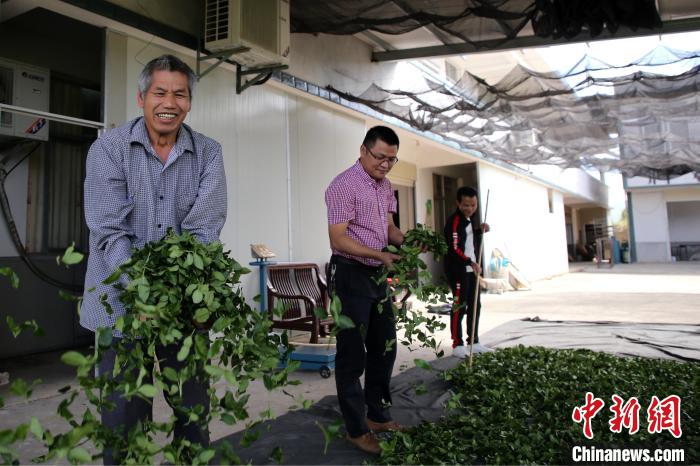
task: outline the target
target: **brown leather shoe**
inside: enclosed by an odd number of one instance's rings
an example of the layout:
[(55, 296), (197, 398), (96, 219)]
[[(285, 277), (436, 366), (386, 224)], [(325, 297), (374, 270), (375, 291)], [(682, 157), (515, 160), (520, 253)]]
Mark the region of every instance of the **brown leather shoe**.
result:
[(381, 448), (379, 444), (379, 441), (376, 437), (372, 432), (368, 432), (358, 437), (353, 438), (346, 434), (346, 440), (354, 446), (364, 452), (376, 455), (379, 455), (381, 452)]
[(370, 430), (374, 432), (388, 432), (395, 431), (404, 432), (408, 430), (408, 428), (394, 421), (388, 421), (383, 423), (371, 421), (370, 419), (366, 419), (366, 422)]

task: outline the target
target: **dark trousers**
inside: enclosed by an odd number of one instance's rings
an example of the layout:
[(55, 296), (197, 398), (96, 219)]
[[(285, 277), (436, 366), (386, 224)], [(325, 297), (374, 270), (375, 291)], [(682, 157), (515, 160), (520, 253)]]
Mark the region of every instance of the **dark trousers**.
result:
[[(448, 279), (455, 304), (452, 311), (450, 321), (450, 328), (453, 348), (464, 345), (462, 326), (463, 317), (466, 313), (467, 319), (467, 335), (466, 344), (470, 344), (473, 338), (474, 343), (479, 343), (478, 331), (480, 312), (481, 307), (480, 302), (480, 296), (478, 296), (476, 314), (474, 311), (474, 294), (476, 291), (476, 278), (474, 272), (467, 272), (463, 274), (448, 274)], [(476, 319), (473, 336), (471, 334), (474, 317)]]
[[(380, 269), (368, 267), (333, 255), (331, 262), (331, 288), (333, 293), (338, 296), (342, 305), (342, 314), (350, 318), (356, 324), (354, 328), (340, 330), (337, 335), (335, 379), (339, 403), (348, 434), (352, 437), (358, 437), (369, 431), (365, 418), (377, 422), (386, 422), (391, 420), (389, 409), (391, 402), (390, 380), (396, 356), (396, 337), (395, 318), (391, 301), (387, 296), (386, 283), (377, 284), (375, 279), (380, 273)], [(365, 373), (365, 385), (364, 391), (359, 378)]]
[[(106, 398), (114, 404), (114, 409), (101, 411), (101, 422), (104, 427), (115, 432), (121, 431), (125, 439), (129, 432), (140, 422), (152, 419), (152, 402), (133, 395), (130, 400), (125, 399), (120, 392), (113, 392)], [(208, 426), (188, 421), (188, 416), (174, 409), (176, 418), (173, 434), (175, 438), (186, 439), (192, 442), (207, 446), (209, 442)], [(208, 417), (209, 409), (208, 383), (200, 380), (191, 379), (183, 384), (181, 406), (191, 408), (200, 405), (204, 406), (204, 411), (200, 418)], [(156, 352), (161, 370), (166, 367), (172, 367), (177, 373), (187, 365), (186, 361), (181, 362), (177, 360), (176, 356), (180, 348), (175, 344), (165, 346), (157, 346)], [(104, 375), (111, 379), (120, 381), (126, 376), (122, 370), (114, 379), (112, 375), (117, 350), (111, 347), (103, 353), (97, 369), (97, 376)], [(105, 448), (103, 454), (103, 461), (105, 465), (121, 464), (122, 452), (115, 451), (111, 448)], [(139, 368), (134, 368), (132, 372), (134, 379), (137, 377)], [(173, 408), (172, 399), (166, 394), (166, 401)], [(148, 374), (152, 374), (153, 366), (145, 367)], [(146, 377), (143, 383), (152, 383)]]

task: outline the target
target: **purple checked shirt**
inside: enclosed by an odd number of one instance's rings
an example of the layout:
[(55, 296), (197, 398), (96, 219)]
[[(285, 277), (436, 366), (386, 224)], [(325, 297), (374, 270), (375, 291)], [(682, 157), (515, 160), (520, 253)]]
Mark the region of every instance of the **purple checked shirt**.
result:
[[(388, 215), (396, 212), (397, 204), (391, 183), (386, 177), (379, 182), (370, 177), (365, 171), (359, 160), (354, 165), (334, 178), (325, 192), (325, 199), (327, 207), (328, 225), (348, 222), (347, 235), (367, 247), (378, 250), (385, 248), (388, 244)], [(332, 253), (356, 260), (371, 266), (378, 266), (382, 263), (375, 259), (353, 256), (333, 249)]]

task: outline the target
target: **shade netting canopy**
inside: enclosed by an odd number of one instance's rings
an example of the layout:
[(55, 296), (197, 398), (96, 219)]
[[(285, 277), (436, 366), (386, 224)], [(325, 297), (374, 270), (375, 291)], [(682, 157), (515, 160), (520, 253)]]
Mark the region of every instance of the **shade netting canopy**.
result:
[(296, 0), (291, 3), (291, 32), (304, 33), (352, 34), (368, 30), (393, 35), (403, 34), (425, 26), (430, 26), (453, 38), (476, 45), (485, 40), (513, 40), (525, 27), (530, 27), (538, 36), (555, 38), (564, 37), (570, 38), (584, 31), (594, 38), (604, 31), (614, 33), (622, 25), (633, 29), (659, 27), (661, 23), (654, 0), (417, 0)]
[(518, 64), (498, 82), (493, 84), (474, 74), (465, 72), (455, 85), (437, 82), (427, 77), (407, 90), (384, 88), (372, 83), (364, 92), (353, 94), (330, 88), (347, 100), (361, 103), (382, 113), (397, 118), (418, 130), (436, 133), (466, 149), (479, 152), (488, 157), (510, 162), (532, 164), (554, 164), (563, 167), (595, 167), (602, 170), (617, 169), (630, 176), (671, 177), (694, 171), (700, 173), (700, 53), (677, 50), (660, 45), (632, 62), (621, 66), (608, 63), (585, 53), (570, 70), (563, 72), (538, 72)]
[[(497, 82), (489, 82), (476, 73), (465, 72), (457, 82), (452, 83), (426, 76), (406, 88), (389, 88), (376, 83), (359, 92), (327, 86), (346, 100), (363, 104), (381, 113), (398, 119), (418, 130), (434, 133), (466, 150), (475, 151), (486, 157), (513, 163), (536, 164), (553, 164), (563, 167), (593, 167), (604, 171), (616, 169), (625, 174), (664, 178), (692, 172), (700, 173), (700, 116), (699, 93), (700, 52), (683, 50), (660, 44), (651, 50), (637, 51), (635, 57), (621, 64), (583, 51), (568, 69), (544, 72), (519, 64)], [(612, 33), (621, 25), (633, 28), (651, 28), (660, 24), (654, 2), (617, 0), (579, 1), (535, 0), (454, 0), (437, 2), (413, 0), (394, 1), (372, 0), (319, 2), (312, 0), (292, 2), (292, 31), (297, 32), (352, 34), (368, 30), (388, 34), (402, 34), (423, 26), (431, 26), (452, 37), (469, 42), (498, 39), (513, 40), (526, 26), (542, 37), (572, 37), (585, 30), (593, 37), (606, 30)]]

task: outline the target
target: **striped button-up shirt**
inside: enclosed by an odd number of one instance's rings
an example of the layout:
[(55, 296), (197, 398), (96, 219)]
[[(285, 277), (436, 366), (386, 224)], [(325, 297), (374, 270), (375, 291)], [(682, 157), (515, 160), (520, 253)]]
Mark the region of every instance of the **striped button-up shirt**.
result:
[[(325, 193), (325, 199), (327, 207), (328, 224), (333, 225), (341, 223), (348, 223), (346, 234), (351, 238), (372, 249), (381, 250), (388, 245), (388, 216), (396, 212), (397, 203), (390, 180), (385, 178), (380, 181), (376, 181), (366, 173), (359, 160), (354, 165), (337, 176), (330, 184)], [(333, 249), (333, 253), (356, 260), (371, 266), (380, 266), (381, 262), (374, 259), (354, 256)]]
[[(125, 312), (113, 287), (101, 282), (130, 257), (132, 247), (139, 248), (150, 242), (160, 240), (170, 226), (178, 233), (189, 231), (201, 241), (207, 243), (217, 240), (225, 221), (227, 210), (226, 184), (221, 147), (218, 143), (183, 124), (166, 162), (162, 163), (152, 147), (143, 118), (138, 118), (104, 134), (92, 144), (87, 157), (84, 190), (85, 217), (90, 233), (90, 245), (84, 295), (80, 315), (81, 326), (94, 331), (99, 327), (113, 327), (117, 318)], [(107, 294), (109, 303), (115, 313), (110, 315), (98, 299), (103, 293)]]

